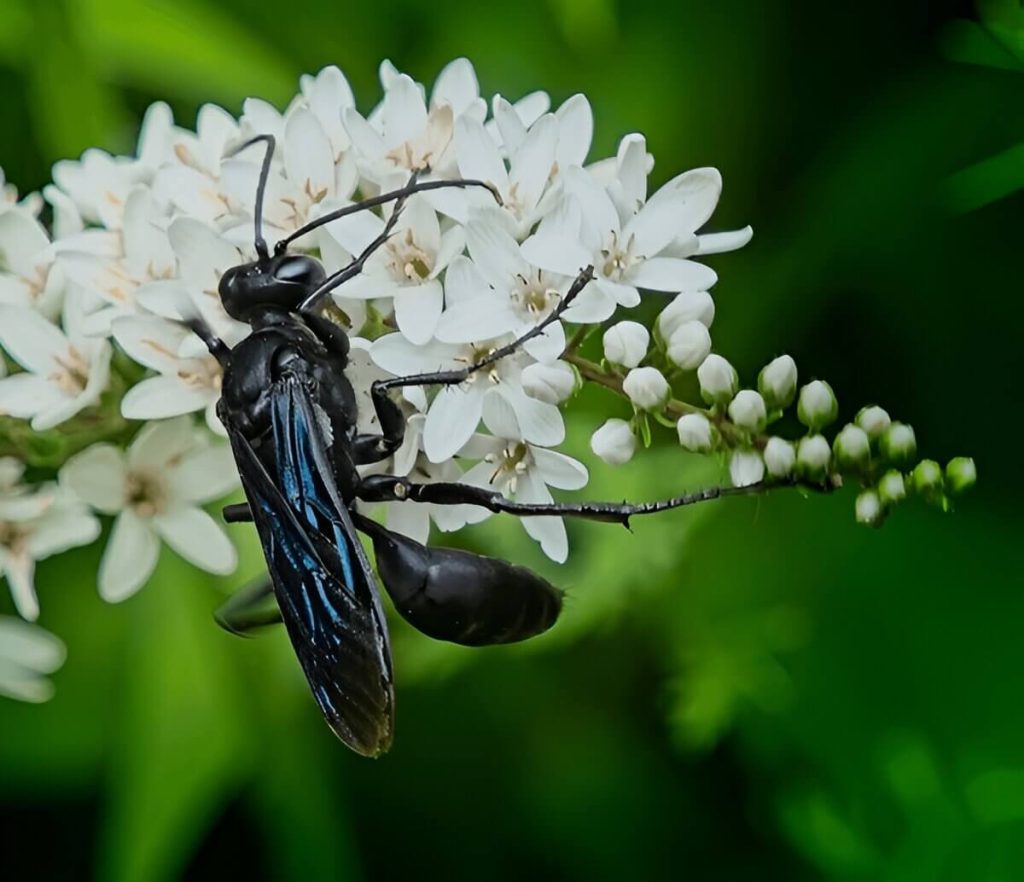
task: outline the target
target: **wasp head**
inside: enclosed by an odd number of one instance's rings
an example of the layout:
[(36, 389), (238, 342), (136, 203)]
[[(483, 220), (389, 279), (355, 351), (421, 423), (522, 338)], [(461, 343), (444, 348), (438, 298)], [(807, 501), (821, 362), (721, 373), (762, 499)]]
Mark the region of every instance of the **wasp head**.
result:
[(301, 303), (327, 277), (324, 268), (316, 259), (305, 255), (283, 254), (234, 267), (226, 271), (220, 279), (219, 294), (226, 312), (235, 319), (247, 322), (256, 314), (269, 308), (291, 312), (297, 310)]

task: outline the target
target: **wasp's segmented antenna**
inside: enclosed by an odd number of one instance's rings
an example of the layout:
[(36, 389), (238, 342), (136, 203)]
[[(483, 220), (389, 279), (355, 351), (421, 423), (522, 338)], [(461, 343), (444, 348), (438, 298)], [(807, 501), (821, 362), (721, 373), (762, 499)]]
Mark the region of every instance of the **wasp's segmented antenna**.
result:
[(255, 236), (254, 243), (260, 261), (267, 261), (270, 256), (268, 247), (262, 231), (262, 221), (264, 197), (269, 176), (270, 166), (276, 145), (276, 138), (270, 134), (262, 134), (253, 137), (245, 142), (229, 154), (230, 157), (236, 155), (254, 144), (262, 141), (266, 143), (266, 150), (262, 163), (257, 188), (254, 211)]

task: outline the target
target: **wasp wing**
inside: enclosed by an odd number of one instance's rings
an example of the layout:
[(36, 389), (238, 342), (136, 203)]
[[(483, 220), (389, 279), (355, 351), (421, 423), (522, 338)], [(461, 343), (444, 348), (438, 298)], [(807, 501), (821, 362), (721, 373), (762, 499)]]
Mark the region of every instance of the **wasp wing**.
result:
[(393, 689), (391, 659), (386, 622), (370, 566), (334, 480), (318, 409), (303, 381), (286, 376), (271, 391), (275, 475), (271, 475), (245, 436), (228, 423), (231, 444), (273, 581), (277, 601), (293, 645), (316, 700), (329, 726), (345, 744), (363, 755), (375, 756), (389, 748), (393, 734)]

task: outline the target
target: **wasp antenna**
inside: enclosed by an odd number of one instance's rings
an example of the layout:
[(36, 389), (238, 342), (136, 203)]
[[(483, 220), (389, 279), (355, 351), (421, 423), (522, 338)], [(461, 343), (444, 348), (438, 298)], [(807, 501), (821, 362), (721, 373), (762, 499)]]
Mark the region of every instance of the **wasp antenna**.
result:
[(261, 134), (251, 138), (226, 155), (234, 156), (256, 143), (263, 142), (267, 145), (261, 167), (257, 187), (254, 211), (255, 216), (254, 221), (255, 230), (254, 243), (257, 254), (261, 261), (269, 259), (269, 249), (262, 230), (263, 206), (265, 193), (269, 177), (270, 167), (277, 140), (270, 134)]

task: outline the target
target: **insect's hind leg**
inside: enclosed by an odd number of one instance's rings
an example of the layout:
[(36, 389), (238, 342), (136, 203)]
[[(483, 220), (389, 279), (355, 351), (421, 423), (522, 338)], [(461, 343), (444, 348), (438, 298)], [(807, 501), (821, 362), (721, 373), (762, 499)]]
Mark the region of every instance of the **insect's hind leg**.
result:
[(253, 631), (263, 627), (280, 623), (282, 619), (280, 611), (274, 598), (274, 591), (272, 581), (267, 577), (240, 589), (215, 611), (214, 618), (220, 626), (231, 633), (241, 636), (249, 636)]

